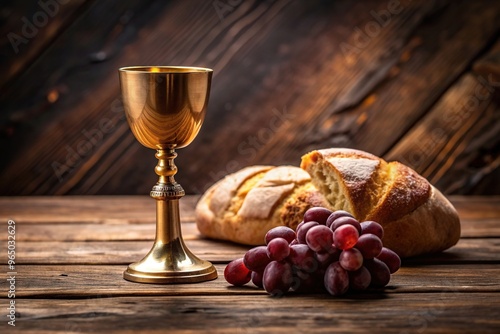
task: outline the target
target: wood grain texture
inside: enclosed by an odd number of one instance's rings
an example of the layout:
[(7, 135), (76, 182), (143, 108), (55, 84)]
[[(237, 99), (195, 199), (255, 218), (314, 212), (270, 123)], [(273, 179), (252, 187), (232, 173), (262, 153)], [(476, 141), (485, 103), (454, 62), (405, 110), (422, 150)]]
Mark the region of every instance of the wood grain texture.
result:
[[(150, 216), (155, 210), (155, 201), (148, 196), (32, 196), (26, 197), (21, 196), (17, 197), (0, 197), (0, 220), (14, 218), (26, 224), (53, 223), (82, 223), (93, 224), (154, 223), (154, 216)], [(449, 199), (457, 210), (461, 220), (479, 222), (485, 220), (500, 219), (500, 208), (498, 204), (499, 196), (484, 197), (462, 196), (450, 196)], [(194, 208), (200, 196), (188, 195), (180, 200), (181, 219), (185, 222), (194, 222)]]
[[(388, 11), (389, 1), (249, 1), (235, 2), (221, 16), (211, 1), (124, 1), (113, 0), (104, 2), (90, 2), (75, 21), (57, 37), (36, 61), (2, 91), (0, 102), (5, 110), (0, 117), (0, 142), (5, 158), (0, 163), (0, 194), (147, 194), (155, 181), (153, 152), (140, 146), (133, 138), (123, 118), (116, 70), (119, 66), (142, 64), (185, 64), (212, 67), (215, 71), (209, 111), (202, 131), (192, 145), (181, 151), (176, 161), (179, 167), (178, 179), (189, 193), (200, 193), (226, 174), (251, 164), (298, 164), (301, 155), (311, 149), (332, 146), (356, 147), (381, 155), (388, 152), (432, 110), (434, 106), (491, 47), (499, 36), (500, 4), (486, 0), (472, 1), (404, 1), (385, 21), (379, 17)], [(431, 157), (439, 167), (430, 174), (434, 181), (449, 193), (477, 193), (498, 194), (497, 188), (484, 186), (498, 176), (496, 144), (488, 140), (496, 130), (491, 121), (496, 117), (498, 108), (491, 105), (487, 111), (477, 110), (471, 119), (482, 120), (447, 129), (448, 135), (471, 150), (480, 148), (479, 157), (485, 160), (480, 171), (471, 175), (467, 171), (471, 164), (466, 151), (457, 147), (446, 155), (435, 149)], [(485, 128), (490, 135), (474, 140)], [(350, 45), (355, 51), (345, 52), (346, 45)], [(58, 97), (46, 103), (49, 94)], [(464, 159), (454, 157), (455, 153), (464, 155)]]
[[(90, 224), (74, 222), (67, 224), (60, 223), (54, 224), (41, 223), (33, 224), (26, 224), (21, 220), (17, 227), (18, 233), (17, 240), (34, 242), (49, 241), (151, 241), (155, 234), (155, 226), (154, 222), (148, 223), (132, 224), (127, 221), (109, 219), (106, 224)], [(470, 219), (461, 221), (462, 229), (461, 234), (461, 238), (500, 238), (500, 218), (495, 219), (483, 219), (476, 221)], [(182, 232), (185, 240), (189, 240), (199, 238), (200, 234), (195, 223), (191, 222), (185, 222), (182, 226)], [(7, 240), (7, 235), (2, 235), (0, 240)]]
[(495, 84), (493, 85), (498, 91), (500, 79), (500, 41), (497, 41), (493, 47), (489, 50), (487, 54), (480, 58), (473, 66), (473, 71), (480, 75), (487, 78), (489, 82), (493, 82)]
[(0, 35), (4, 37), (0, 41), (0, 71), (2, 75), (0, 79), (0, 88), (5, 88), (6, 84), (25, 71), (57, 37), (64, 30), (80, 15), (90, 1), (86, 0), (60, 1), (62, 2), (52, 1), (33, 1), (18, 1), (4, 0), (2, 3)]
[[(225, 264), (216, 265), (219, 276), (216, 280), (210, 281), (203, 284), (193, 284), (183, 285), (181, 290), (178, 285), (140, 284), (129, 282), (121, 278), (126, 266), (94, 265), (79, 266), (73, 265), (20, 265), (17, 269), (18, 276), (22, 278), (17, 285), (18, 292), (15, 297), (24, 298), (52, 298), (56, 299), (73, 298), (98, 298), (128, 296), (212, 296), (268, 295), (263, 289), (258, 289), (251, 282), (242, 287), (233, 287), (225, 281), (223, 274)], [(390, 284), (384, 290), (385, 295), (394, 294), (423, 293), (449, 291), (462, 292), (500, 292), (500, 283), (496, 278), (500, 273), (499, 265), (468, 265), (463, 267), (459, 274), (450, 277), (450, 270), (454, 265), (416, 266), (401, 269), (391, 279)], [(8, 290), (7, 282), (1, 281), (0, 288)], [(368, 294), (379, 294), (380, 290), (370, 290)], [(419, 285), (414, 284), (419, 281)], [(475, 284), (471, 285), (472, 280)]]
[[(12, 217), (17, 223), (17, 237), (20, 247), (17, 260), (25, 264), (65, 264), (70, 256), (72, 263), (87, 264), (126, 264), (134, 261), (143, 256), (151, 247), (155, 229), (154, 222), (154, 201), (144, 196), (108, 197), (34, 197), (0, 198), (0, 218), (3, 222)], [(457, 246), (441, 254), (405, 260), (407, 265), (451, 263), (500, 263), (500, 242), (500, 209), (498, 197), (483, 198), (479, 197), (452, 197), (451, 201), (456, 207), (462, 220), (462, 238)], [(242, 256), (248, 247), (225, 242), (201, 239), (194, 221), (194, 206), (199, 196), (186, 196), (181, 202), (182, 217), (184, 222), (182, 226), (183, 234), (188, 246), (199, 255), (218, 263), (225, 263)], [(2, 235), (0, 240), (6, 240), (6, 235)]]
[[(496, 156), (496, 149), (500, 143), (498, 136), (499, 130), (500, 108), (495, 101), (495, 89), (488, 81), (488, 76), (475, 77), (471, 74), (465, 74), (457, 83), (452, 86), (423, 119), (408, 132), (404, 136), (386, 156), (387, 159), (400, 161), (417, 170), (432, 183), (445, 193), (466, 193), (484, 179), (478, 175), (488, 174), (494, 171), (500, 160)], [(458, 176), (458, 170), (452, 167), (457, 164), (464, 166), (460, 170), (462, 175)], [(494, 187), (489, 186), (490, 191), (484, 190), (488, 193), (495, 193)], [(481, 150), (476, 149), (483, 146)], [(442, 177), (449, 174), (447, 178)]]
[[(25, 224), (38, 223), (82, 223), (101, 224), (106, 223), (110, 224), (121, 223), (155, 223), (155, 200), (147, 196), (103, 196), (93, 197), (89, 196), (39, 197), (29, 196), (31, 197), (5, 197), (0, 200), (0, 219), (17, 219)], [(185, 214), (180, 218), (184, 221), (194, 221), (194, 208), (199, 196), (187, 196), (180, 200), (180, 210)]]
[[(72, 263), (85, 265), (96, 264), (127, 264), (139, 260), (150, 250), (153, 243), (153, 234), (150, 241), (115, 241), (85, 242), (79, 241), (65, 242), (47, 241), (25, 242), (20, 241), (17, 256), (18, 264), (59, 264)], [(489, 238), (487, 239), (462, 239), (452, 248), (442, 253), (406, 259), (404, 263), (413, 264), (420, 264), (424, 263), (430, 265), (444, 263), (500, 263), (500, 238)], [(217, 241), (206, 239), (195, 239), (187, 238), (186, 245), (197, 255), (215, 263), (227, 263), (243, 256), (249, 247), (226, 242)]]
[[(326, 117), (325, 112), (317, 120), (308, 123), (306, 130), (301, 125), (304, 121), (298, 120), (288, 123), (289, 127), (283, 130), (295, 134), (291, 144), (276, 136), (263, 151), (266, 162), (297, 146), (304, 147), (304, 151), (320, 147), (339, 146), (361, 148), (377, 155), (382, 155), (413, 127), (416, 121), (426, 114), (429, 108), (448, 87), (455, 80), (460, 76), (477, 54), (477, 38), (466, 45), (460, 44), (469, 37), (481, 35), (486, 43), (497, 38), (498, 26), (493, 22), (498, 21), (499, 12), (492, 14), (485, 22), (477, 3), (460, 14), (459, 6), (447, 6), (439, 20), (430, 20), (431, 23), (422, 28), (419, 19), (425, 20), (426, 15), (433, 16), (438, 8), (427, 8), (430, 12), (420, 12), (424, 10), (420, 6), (415, 13), (408, 13), (408, 20), (418, 26), (418, 30), (409, 24), (400, 27), (396, 24), (387, 26), (397, 30), (386, 36), (380, 33), (381, 39), (376, 38), (377, 48), (381, 45), (390, 50), (385, 54), (383, 59), (377, 59), (377, 49), (365, 50), (371, 54), (366, 56), (374, 68), (369, 72), (379, 76), (380, 84), (368, 90), (367, 83), (363, 82), (367, 92), (361, 100), (348, 103), (349, 108), (334, 108), (338, 103), (339, 97), (332, 94), (335, 98)], [(468, 126), (464, 120), (454, 119), (453, 123), (446, 125), (455, 137), (461, 138), (462, 134), (457, 128)], [(446, 156), (430, 153), (428, 155), (438, 163), (452, 165), (454, 161), (449, 161)], [(481, 109), (471, 111), (473, 121), (481, 117), (480, 111), (484, 109), (484, 103)], [(331, 78), (329, 87), (345, 87), (335, 83), (336, 78)], [(415, 169), (420, 173), (426, 172), (423, 166), (415, 165)], [(405, 154), (414, 154), (414, 147), (405, 150)], [(350, 117), (346, 125), (344, 113), (349, 113)], [(398, 37), (406, 40), (405, 44), (399, 44)], [(446, 174), (441, 172), (438, 179), (445, 178)], [(436, 39), (436, 31), (441, 31), (440, 37)], [(305, 105), (299, 106), (303, 110), (311, 106)], [(414, 143), (422, 138), (412, 138)], [(353, 93), (360, 93), (357, 86)], [(497, 118), (493, 116), (488, 123)], [(495, 106), (497, 115), (499, 109)]]
[[(458, 245), (440, 254), (404, 260), (402, 268), (392, 276), (390, 283), (383, 291), (371, 290), (339, 298), (321, 294), (300, 295), (292, 293), (282, 298), (273, 298), (250, 284), (243, 287), (232, 287), (222, 278), (225, 265), (234, 258), (241, 257), (248, 248), (229, 243), (200, 239), (193, 221), (185, 221), (182, 225), (187, 244), (198, 256), (215, 261), (219, 279), (199, 284), (163, 285), (136, 284), (123, 280), (122, 274), (127, 264), (142, 257), (152, 244), (151, 235), (154, 225), (141, 216), (155, 207), (145, 204), (153, 201), (144, 196), (126, 197), (32, 197), (0, 198), (1, 220), (16, 213), (16, 264), (16, 329), (26, 333), (76, 333), (80, 332), (109, 333), (161, 333), (167, 331), (174, 334), (200, 332), (207, 333), (329, 333), (333, 332), (436, 333), (476, 332), (497, 333), (500, 328), (500, 240), (499, 234), (500, 202), (499, 197), (451, 197), (452, 201), (459, 210), (467, 237), (461, 239)], [(180, 215), (192, 215), (197, 196), (187, 196)], [(1, 279), (0, 290), (8, 291), (8, 281)], [(2, 332), (14, 332), (3, 322), (0, 326)], [(5, 293), (0, 295), (1, 304), (9, 302)], [(8, 273), (7, 265), (1, 265), (2, 272)]]
[[(153, 244), (154, 235), (150, 235), (151, 241), (116, 241), (94, 242), (47, 242), (19, 243), (19, 249), (17, 253), (17, 257), (18, 263), (25, 264), (65, 264), (71, 258), (70, 262), (80, 264), (127, 264), (139, 260), (147, 254)], [(201, 257), (213, 262), (226, 263), (237, 258), (242, 257), (249, 248), (241, 245), (202, 239), (188, 240), (186, 242), (188, 248)]]
[[(26, 163), (23, 169), (25, 173), (35, 172), (40, 179), (34, 182), (28, 178), (19, 178), (14, 184), (7, 182), (4, 173), (0, 180), (7, 192), (13, 187), (25, 188), (20, 194), (33, 193), (48, 193), (47, 182), (56, 187), (69, 186), (73, 180), (57, 178), (52, 163), (59, 163), (66, 166), (71, 170), (77, 165), (89, 166), (98, 161), (106, 151), (111, 149), (114, 153), (105, 156), (115, 160), (121, 149), (132, 142), (132, 137), (124, 141), (120, 139), (126, 129), (118, 129), (118, 125), (124, 121), (123, 113), (119, 106), (116, 67), (103, 62), (115, 55), (126, 44), (129, 38), (136, 38), (137, 29), (147, 22), (151, 22), (159, 8), (168, 5), (168, 1), (110, 1), (108, 2), (93, 2), (87, 11), (81, 13), (79, 19), (59, 36), (40, 58), (38, 62), (24, 73), (24, 77), (41, 76), (46, 80), (16, 80), (3, 95), (8, 101), (6, 108), (24, 111), (31, 110), (30, 114), (21, 111), (16, 119), (7, 119), (6, 124), (12, 127), (11, 140), (19, 140), (19, 145), (27, 145), (31, 146), (30, 154), (35, 160)], [(48, 105), (45, 102), (47, 93), (55, 91), (59, 95), (58, 100)], [(92, 138), (99, 138), (97, 131), (104, 137), (119, 141), (114, 148), (108, 142)], [(81, 90), (81, 82), (92, 87), (92, 92), (74, 93)], [(12, 145), (6, 145), (8, 152), (15, 156), (20, 157)], [(11, 93), (22, 89), (27, 95)], [(104, 78), (114, 83), (109, 86)], [(35, 140), (39, 136), (43, 136), (44, 140)], [(97, 53), (101, 59), (94, 59)], [(102, 128), (103, 121), (108, 125)], [(39, 125), (35, 130), (33, 124)], [(98, 84), (99, 79), (105, 81)], [(136, 17), (140, 13), (142, 18)], [(30, 96), (29, 100), (23, 96)], [(65, 57), (62, 62), (61, 55)], [(2, 164), (8, 163), (2, 160)]]
[[(223, 296), (212, 296), (208, 298), (204, 296), (160, 297), (130, 297), (72, 300), (60, 300), (56, 305), (52, 299), (19, 299), (20, 303), (29, 303), (30, 307), (23, 312), (23, 333), (47, 333), (51, 331), (125, 333), (161, 333), (167, 330), (171, 333), (193, 333), (194, 331), (212, 333), (288, 333), (303, 329), (310, 333), (329, 333), (341, 329), (353, 333), (380, 331), (386, 333), (416, 332), (445, 333), (467, 332), (467, 329), (484, 333), (497, 333), (500, 326), (500, 299), (492, 297), (490, 293), (479, 293), (467, 294), (446, 290), (440, 293), (398, 294), (373, 296), (357, 295), (347, 298), (333, 298), (325, 296), (306, 296), (294, 298), (272, 298), (260, 296), (239, 296), (230, 300)], [(481, 317), (472, 319), (471, 313), (484, 315)], [(363, 317), (356, 310), (362, 309)]]

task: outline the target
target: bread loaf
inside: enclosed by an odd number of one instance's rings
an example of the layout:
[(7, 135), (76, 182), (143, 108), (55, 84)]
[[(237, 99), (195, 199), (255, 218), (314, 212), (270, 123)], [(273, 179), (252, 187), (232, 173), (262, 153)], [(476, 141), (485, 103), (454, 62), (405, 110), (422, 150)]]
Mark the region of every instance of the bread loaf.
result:
[(199, 230), (203, 235), (217, 239), (222, 239), (249, 245), (259, 245), (264, 243), (265, 233), (273, 227), (283, 225), (294, 229), (302, 219), (304, 212), (312, 206), (321, 206), (336, 210), (345, 210), (352, 213), (359, 221), (373, 220), (381, 224), (385, 232), (383, 244), (403, 257), (407, 257), (442, 251), (456, 244), (460, 236), (460, 223), (456, 211), (444, 196), (426, 180), (410, 168), (398, 162), (387, 162), (369, 153), (350, 149), (325, 149), (311, 152), (302, 157), (301, 168), (287, 166), (276, 167), (268, 166), (258, 166), (248, 167), (226, 177), (212, 186), (201, 198), (196, 208), (196, 219)]
[(266, 232), (273, 227), (284, 225), (295, 229), (307, 209), (314, 206), (328, 206), (327, 202), (314, 186), (308, 173), (298, 167), (286, 166), (275, 167), (271, 166), (251, 166), (227, 176), (208, 189), (198, 202), (196, 209), (196, 220), (198, 228), (203, 235), (211, 238), (227, 240), (249, 245), (263, 245)]
[(310, 152), (302, 157), (301, 167), (311, 175), (313, 183), (326, 198), (332, 207), (350, 212), (360, 221), (372, 220), (381, 224), (385, 231), (383, 245), (393, 250), (402, 257), (407, 257), (442, 251), (456, 244), (460, 236), (460, 224), (458, 215), (453, 207), (445, 197), (425, 179), (410, 168), (397, 162), (387, 162), (369, 153), (350, 149), (327, 149)]

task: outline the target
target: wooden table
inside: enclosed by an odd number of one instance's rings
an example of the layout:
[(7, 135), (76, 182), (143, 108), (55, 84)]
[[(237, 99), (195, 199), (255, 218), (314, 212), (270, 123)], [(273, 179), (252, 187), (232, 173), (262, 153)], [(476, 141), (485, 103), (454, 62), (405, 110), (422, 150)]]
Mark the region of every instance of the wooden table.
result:
[[(395, 274), (383, 293), (370, 292), (339, 298), (323, 295), (289, 295), (283, 298), (271, 298), (263, 291), (250, 286), (238, 288), (229, 286), (223, 277), (223, 269), (228, 261), (242, 256), (247, 247), (200, 238), (194, 223), (193, 209), (198, 197), (188, 196), (181, 201), (184, 237), (189, 247), (198, 255), (214, 262), (219, 272), (218, 280), (200, 284), (176, 285), (147, 285), (123, 281), (122, 273), (128, 263), (140, 259), (150, 248), (154, 231), (154, 200), (142, 197), (0, 197), (1, 237), (3, 246), (7, 237), (7, 221), (12, 218), (16, 223), (16, 281), (15, 285), (16, 327), (7, 326), (8, 285), (5, 279), (0, 280), (2, 333), (91, 332), (122, 333), (153, 332), (186, 333), (198, 330), (205, 333), (271, 333), (350, 332), (416, 333), (445, 332), (500, 332), (500, 197), (451, 197), (462, 219), (462, 238), (456, 247), (441, 254), (404, 261), (401, 270)], [(6, 263), (6, 247), (2, 246), (2, 264)], [(2, 274), (10, 270), (3, 264)]]

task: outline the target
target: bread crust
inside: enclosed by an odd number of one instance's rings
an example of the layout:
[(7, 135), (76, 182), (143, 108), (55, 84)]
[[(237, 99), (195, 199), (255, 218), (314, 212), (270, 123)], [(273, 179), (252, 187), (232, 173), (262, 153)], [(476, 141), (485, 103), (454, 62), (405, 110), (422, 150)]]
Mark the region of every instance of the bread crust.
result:
[[(306, 210), (313, 206), (330, 206), (322, 194), (311, 184), (309, 175), (298, 167), (286, 166), (275, 167), (265, 166), (254, 166), (250, 172), (247, 168), (230, 175), (214, 184), (200, 199), (196, 207), (195, 213), (197, 226), (201, 234), (210, 238), (226, 240), (248, 245), (264, 245), (264, 237), (268, 230), (277, 226), (288, 226), (294, 229), (301, 221)], [(220, 200), (213, 197), (226, 192), (228, 180), (241, 179), (243, 174), (245, 179), (233, 190), (231, 202), (221, 208)], [(219, 201), (215, 210), (212, 204), (214, 200)], [(252, 196), (256, 192), (260, 192), (259, 196)], [(254, 201), (252, 204), (244, 201)]]
[(384, 229), (384, 236), (383, 240), (384, 246), (393, 250), (401, 257), (408, 257), (439, 252), (448, 249), (457, 243), (460, 237), (461, 230), (459, 217), (456, 211), (451, 204), (438, 189), (431, 187), (431, 193), (429, 199), (415, 210), (396, 220), (382, 222)]
[[(312, 151), (302, 157), (301, 167), (312, 175), (312, 181), (323, 193), (334, 209), (349, 210), (359, 221), (374, 220), (384, 227), (385, 234), (383, 240), (385, 246), (393, 250), (402, 257), (408, 257), (442, 251), (456, 244), (460, 236), (460, 222), (457, 212), (448, 200), (424, 178), (408, 167), (398, 162), (387, 162), (366, 152), (349, 149), (334, 149)], [(337, 180), (333, 182), (324, 182), (328, 177), (320, 174), (328, 174)], [(338, 194), (332, 194), (333, 190), (341, 193), (343, 201), (338, 201)], [(341, 186), (332, 190), (336, 184)], [(375, 166), (373, 161), (379, 161)]]

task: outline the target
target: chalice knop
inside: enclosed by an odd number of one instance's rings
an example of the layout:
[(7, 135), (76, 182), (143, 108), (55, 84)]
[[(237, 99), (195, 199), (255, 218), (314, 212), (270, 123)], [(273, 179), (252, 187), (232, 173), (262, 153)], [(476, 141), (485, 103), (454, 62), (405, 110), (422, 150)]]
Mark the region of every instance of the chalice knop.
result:
[(174, 176), (178, 171), (173, 161), (177, 155), (175, 149), (182, 148), (190, 144), (197, 135), (203, 123), (209, 98), (212, 74), (212, 69), (192, 67), (164, 66), (149, 67), (133, 66), (119, 69), (121, 87), (127, 121), (136, 139), (143, 145), (157, 151), (155, 155), (158, 161), (155, 171), (159, 178), (149, 195), (156, 200), (156, 237), (152, 248), (142, 260), (129, 265), (123, 275), (126, 280), (143, 283), (191, 283), (217, 279), (217, 271), (210, 262), (200, 259), (190, 252), (183, 242), (180, 223), (179, 199), (186, 194), (180, 184), (175, 181)]

